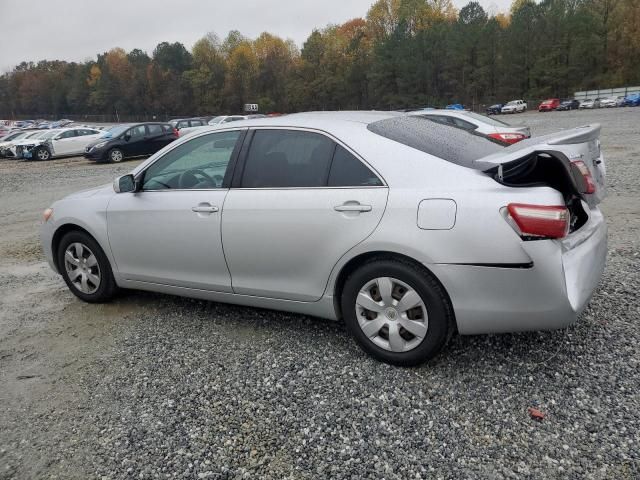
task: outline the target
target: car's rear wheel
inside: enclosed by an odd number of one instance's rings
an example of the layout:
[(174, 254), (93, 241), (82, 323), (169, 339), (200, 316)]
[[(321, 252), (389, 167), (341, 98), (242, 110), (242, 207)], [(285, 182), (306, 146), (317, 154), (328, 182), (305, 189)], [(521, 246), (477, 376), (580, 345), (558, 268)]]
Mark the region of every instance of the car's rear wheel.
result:
[(348, 277), (344, 286), (341, 299), (342, 312), (348, 329), (362, 348), (376, 358), (387, 363), (406, 366), (417, 365), (433, 357), (444, 347), (454, 328), (453, 313), (447, 296), (442, 287), (433, 276), (421, 268), (409, 262), (385, 259), (371, 260), (359, 268)]
[(99, 303), (108, 301), (116, 294), (117, 288), (108, 259), (98, 243), (89, 235), (80, 231), (72, 231), (63, 237), (58, 247), (57, 257), (59, 270), (71, 292), (79, 298), (90, 303)]
[(117, 148), (114, 148), (109, 151), (107, 156), (110, 162), (114, 163), (118, 163), (122, 161), (124, 157), (123, 151)]
[(50, 159), (51, 158), (51, 154), (49, 150), (45, 147), (40, 146), (42, 147), (37, 147), (34, 153), (33, 157), (38, 160), (41, 161), (46, 161)]

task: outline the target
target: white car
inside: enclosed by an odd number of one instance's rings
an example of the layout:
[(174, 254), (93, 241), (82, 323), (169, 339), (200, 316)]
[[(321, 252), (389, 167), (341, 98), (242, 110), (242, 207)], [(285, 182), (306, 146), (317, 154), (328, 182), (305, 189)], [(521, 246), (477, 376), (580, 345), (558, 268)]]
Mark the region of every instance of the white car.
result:
[(227, 116), (219, 116), (212, 119), (208, 122), (208, 125), (212, 126), (236, 121), (245, 120), (249, 118), (248, 116), (244, 115), (229, 115)]
[(18, 142), (11, 148), (13, 155), (17, 158), (35, 159), (44, 161), (54, 157), (77, 155), (83, 154), (87, 146), (99, 138), (103, 132), (96, 129), (84, 128), (65, 128), (61, 129), (44, 131), (41, 135), (28, 137)]
[(5, 157), (13, 143), (25, 138), (36, 133), (40, 133), (42, 132), (26, 131), (16, 131), (8, 134), (0, 139), (0, 158)]
[(522, 100), (513, 100), (504, 105), (501, 110), (501, 113), (505, 114), (510, 113), (524, 113), (527, 109), (527, 103)]
[(617, 107), (618, 105), (617, 98), (615, 97), (611, 97), (609, 98), (605, 98), (601, 99), (600, 103), (600, 107), (603, 108), (610, 108)]
[(491, 138), (505, 144), (513, 144), (531, 137), (530, 128), (525, 126), (511, 126), (499, 120), (475, 113), (474, 112), (442, 109), (435, 109), (410, 112), (409, 116), (419, 116), (436, 122), (474, 132)]

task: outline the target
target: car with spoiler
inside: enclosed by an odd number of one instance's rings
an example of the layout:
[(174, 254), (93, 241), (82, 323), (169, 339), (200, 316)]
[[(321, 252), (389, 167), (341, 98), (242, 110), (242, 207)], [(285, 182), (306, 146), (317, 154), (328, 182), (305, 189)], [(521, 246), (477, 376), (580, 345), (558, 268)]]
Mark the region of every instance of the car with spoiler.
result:
[(48, 262), (78, 298), (91, 303), (110, 301), (121, 287), (344, 320), (350, 334), (365, 351), (382, 361), (399, 365), (415, 365), (435, 356), (455, 332), (466, 335), (564, 328), (574, 322), (587, 305), (602, 275), (607, 251), (607, 226), (599, 205), (605, 195), (605, 165), (600, 146), (598, 124), (527, 139), (509, 147), (469, 130), (397, 112), (310, 112), (276, 118), (239, 121), (217, 128), (206, 128), (175, 141), (110, 184), (79, 192), (53, 203), (44, 213), (40, 239)]

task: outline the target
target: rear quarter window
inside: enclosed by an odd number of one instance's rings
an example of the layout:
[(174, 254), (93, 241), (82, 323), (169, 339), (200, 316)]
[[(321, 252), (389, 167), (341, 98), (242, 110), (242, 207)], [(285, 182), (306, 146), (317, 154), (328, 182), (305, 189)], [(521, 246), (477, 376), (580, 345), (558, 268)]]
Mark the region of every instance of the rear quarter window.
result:
[(367, 127), (369, 131), (391, 140), (458, 165), (473, 168), (473, 162), (483, 157), (502, 151), (505, 147), (490, 139), (474, 131), (467, 130), (454, 126), (441, 124), (422, 117), (414, 116), (390, 118), (371, 123)]

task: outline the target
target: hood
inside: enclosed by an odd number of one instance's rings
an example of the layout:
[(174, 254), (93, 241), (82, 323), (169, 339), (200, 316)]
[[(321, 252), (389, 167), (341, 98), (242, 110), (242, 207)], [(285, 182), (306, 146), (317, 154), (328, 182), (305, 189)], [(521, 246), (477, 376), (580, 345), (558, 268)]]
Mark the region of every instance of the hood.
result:
[(14, 142), (11, 142), (11, 145), (17, 146), (22, 145), (37, 145), (45, 143), (47, 141), (44, 139), (34, 138), (32, 139), (21, 139)]
[(71, 194), (63, 198), (63, 200), (70, 200), (86, 198), (92, 197), (98, 195), (104, 195), (115, 194), (112, 182), (101, 186), (89, 189), (79, 191)]

